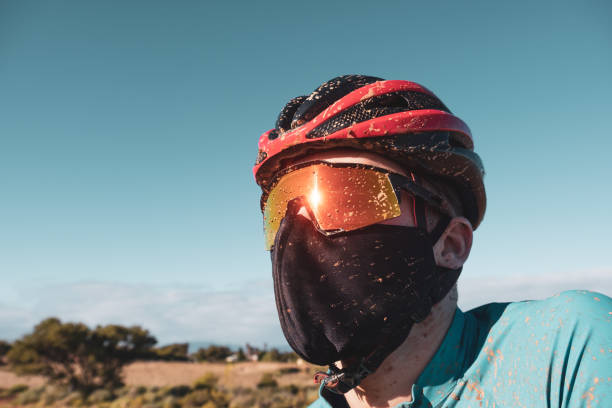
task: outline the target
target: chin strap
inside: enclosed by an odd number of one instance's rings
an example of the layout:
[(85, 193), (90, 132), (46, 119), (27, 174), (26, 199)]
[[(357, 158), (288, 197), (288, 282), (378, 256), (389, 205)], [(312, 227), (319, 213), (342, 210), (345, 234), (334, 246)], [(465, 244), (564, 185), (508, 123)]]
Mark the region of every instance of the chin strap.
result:
[(347, 367), (340, 369), (334, 364), (329, 365), (329, 373), (317, 372), (314, 377), (315, 383), (321, 384), (331, 391), (337, 394), (343, 394), (358, 386), (366, 377), (376, 371), (389, 354), (390, 354), (405, 341), (405, 337), (394, 335), (393, 333), (389, 333), (381, 337), (377, 347), (368, 355), (362, 358), (355, 364), (348, 364)]
[(340, 369), (334, 364), (329, 365), (329, 373), (317, 372), (314, 377), (315, 383), (320, 384), (336, 394), (343, 394), (358, 386), (364, 378), (374, 371), (366, 366), (366, 359), (362, 359), (358, 365), (356, 366)]

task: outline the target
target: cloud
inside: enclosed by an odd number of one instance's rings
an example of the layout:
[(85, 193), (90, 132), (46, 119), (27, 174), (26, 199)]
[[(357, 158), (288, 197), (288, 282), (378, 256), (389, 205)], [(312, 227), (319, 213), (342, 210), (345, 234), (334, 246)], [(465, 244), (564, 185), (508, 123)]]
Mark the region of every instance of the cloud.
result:
[[(113, 323), (125, 325), (140, 325), (150, 330), (162, 344), (173, 342), (199, 341), (238, 345), (247, 342), (258, 345), (265, 343), (273, 345), (284, 345), (285, 341), (278, 322), (271, 280), (262, 280), (223, 290), (214, 290), (207, 288), (176, 285), (172, 287), (105, 282), (76, 283), (24, 289), (13, 292), (9, 303), (0, 304), (0, 338), (12, 340), (32, 330), (33, 326), (46, 317), (55, 316), (65, 321), (81, 321), (91, 326)], [(461, 277), (459, 283), (459, 305), (464, 311), (485, 303), (545, 298), (568, 289), (586, 289), (600, 292), (608, 295), (612, 294), (612, 275), (610, 271), (601, 270), (574, 274), (527, 276), (523, 275), (479, 277), (467, 275)]]
[(518, 275), (504, 276), (492, 275), (488, 277), (481, 276), (473, 277), (468, 275), (460, 277), (458, 286), (459, 296), (459, 305), (464, 311), (480, 305), (493, 302), (505, 302), (525, 300), (534, 300), (546, 298), (567, 290), (582, 289), (598, 292), (609, 296), (612, 295), (612, 270), (595, 270), (593, 271), (579, 272), (571, 274), (543, 274), (535, 276), (516, 274)]
[(242, 344), (247, 341), (256, 344), (284, 344), (284, 339), (278, 322), (271, 281), (268, 286), (256, 281), (242, 287), (220, 291), (203, 288), (179, 286), (173, 287), (100, 282), (48, 286), (30, 289), (22, 295), (37, 298), (36, 302), (28, 307), (21, 307), (14, 305), (0, 305), (0, 338), (16, 338), (31, 330), (35, 324), (46, 317), (55, 316), (64, 321), (81, 321), (91, 326), (113, 323), (125, 325), (140, 325), (150, 330), (161, 343), (192, 341), (207, 341), (228, 344)]

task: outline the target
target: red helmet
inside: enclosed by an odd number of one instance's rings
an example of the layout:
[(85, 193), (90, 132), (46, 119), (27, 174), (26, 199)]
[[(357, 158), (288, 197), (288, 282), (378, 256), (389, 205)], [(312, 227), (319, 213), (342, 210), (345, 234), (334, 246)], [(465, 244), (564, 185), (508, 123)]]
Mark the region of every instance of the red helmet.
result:
[(397, 162), (410, 171), (450, 182), (458, 190), (464, 209), (464, 214), (471, 222), (474, 229), (481, 223), (486, 207), (486, 196), (483, 182), (484, 170), (481, 160), (473, 150), (473, 141), (468, 126), (448, 109), (431, 91), (416, 83), (399, 80), (383, 80), (379, 78), (356, 75), (347, 75), (326, 82), (308, 97), (294, 98), (281, 112), (276, 128), (263, 133), (258, 141), (259, 153), (253, 171), (257, 183), (266, 191), (271, 187), (275, 174), (296, 159), (316, 151), (338, 148), (351, 148), (378, 153)]

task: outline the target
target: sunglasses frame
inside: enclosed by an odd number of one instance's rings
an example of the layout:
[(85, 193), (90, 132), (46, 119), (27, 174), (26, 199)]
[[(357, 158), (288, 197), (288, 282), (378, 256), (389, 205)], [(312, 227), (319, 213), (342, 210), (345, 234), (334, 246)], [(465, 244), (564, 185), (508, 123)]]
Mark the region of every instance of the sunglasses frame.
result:
[[(399, 204), (401, 204), (401, 190), (408, 192), (413, 196), (422, 199), (428, 206), (432, 207), (444, 215), (451, 216), (450, 212), (445, 208), (443, 198), (420, 185), (417, 176), (411, 172), (409, 177), (376, 166), (356, 163), (332, 163), (322, 160), (313, 161), (302, 163), (288, 167), (278, 174), (268, 190), (263, 192), (260, 201), (260, 205), (262, 213), (264, 212), (267, 199), (270, 193), (277, 185), (283, 176), (299, 169), (315, 165), (322, 165), (339, 168), (357, 168), (375, 171), (387, 175), (395, 193)], [(317, 230), (325, 236), (331, 236), (338, 235), (350, 232), (342, 229), (330, 230), (326, 230), (321, 228), (311, 208), (304, 196), (302, 195), (288, 201), (286, 213), (293, 211), (297, 212), (299, 208), (304, 207), (308, 213), (311, 221)]]

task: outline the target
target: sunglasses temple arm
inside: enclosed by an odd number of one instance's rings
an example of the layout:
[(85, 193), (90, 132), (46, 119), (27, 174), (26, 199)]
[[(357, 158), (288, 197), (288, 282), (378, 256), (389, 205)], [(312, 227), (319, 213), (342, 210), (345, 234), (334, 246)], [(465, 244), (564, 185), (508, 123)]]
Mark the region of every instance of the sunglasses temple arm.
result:
[[(448, 215), (450, 215), (448, 210), (445, 208), (443, 199), (438, 195), (433, 193), (426, 189), (411, 181), (407, 181), (406, 182), (404, 178), (404, 182), (399, 184), (399, 188), (403, 189), (411, 193), (416, 196), (421, 198), (430, 206), (436, 209), (442, 213)], [(397, 189), (395, 194), (399, 193)], [(398, 194), (398, 199), (400, 195)]]

